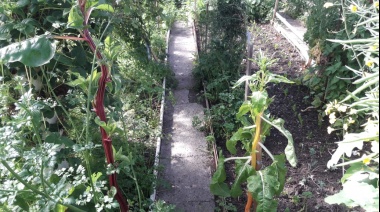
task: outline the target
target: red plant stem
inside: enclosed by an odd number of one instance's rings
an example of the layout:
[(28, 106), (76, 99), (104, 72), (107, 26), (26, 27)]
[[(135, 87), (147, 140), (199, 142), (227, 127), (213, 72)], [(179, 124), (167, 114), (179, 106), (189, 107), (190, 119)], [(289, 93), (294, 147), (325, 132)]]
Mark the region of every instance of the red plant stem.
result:
[[(94, 109), (97, 115), (102, 122), (107, 122), (104, 105), (104, 100), (106, 85), (106, 83), (111, 81), (109, 74), (109, 69), (107, 65), (101, 64), (101, 76), (99, 80), (99, 84), (97, 93), (95, 98)], [(110, 187), (115, 187), (117, 190), (115, 197), (118, 202), (120, 206), (120, 210), (123, 212), (129, 212), (129, 206), (122, 193), (118, 185), (117, 181), (117, 177), (116, 173), (112, 173), (114, 174), (109, 175), (109, 181)], [(108, 164), (114, 165), (115, 161), (114, 160), (112, 145), (112, 140), (104, 129), (101, 126), (100, 129), (102, 138), (102, 142)], [(104, 56), (98, 50), (94, 41), (92, 38), (87, 26), (88, 26), (88, 19), (84, 21), (84, 25), (83, 36), (96, 56), (97, 60), (103, 63)], [(85, 6), (86, 0), (82, 1), (78, 1), (80, 7), (84, 17), (88, 16), (85, 11)]]
[(68, 40), (83, 41), (87, 41), (87, 39), (83, 38), (68, 36), (53, 36), (54, 39)]

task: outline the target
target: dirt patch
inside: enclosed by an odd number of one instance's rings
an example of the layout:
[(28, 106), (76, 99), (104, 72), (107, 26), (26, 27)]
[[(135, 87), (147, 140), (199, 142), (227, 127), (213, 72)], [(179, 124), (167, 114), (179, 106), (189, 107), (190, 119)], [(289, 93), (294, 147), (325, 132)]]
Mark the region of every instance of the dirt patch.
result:
[[(342, 206), (330, 205), (324, 202), (325, 197), (336, 193), (342, 188), (340, 182), (342, 175), (342, 169), (332, 170), (327, 170), (327, 163), (337, 146), (334, 142), (340, 140), (337, 136), (328, 134), (327, 129), (329, 125), (328, 121), (321, 118), (316, 110), (309, 107), (311, 104), (310, 90), (305, 86), (294, 84), (295, 85), (278, 84), (280, 85), (269, 85), (268, 90), (270, 96), (275, 96), (275, 100), (270, 107), (269, 110), (274, 117), (285, 119), (285, 126), (292, 134), (294, 138), (299, 163), (297, 168), (293, 168), (288, 165), (288, 171), (286, 184), (282, 195), (278, 198), (279, 202), (278, 211), (315, 211), (351, 211)], [(253, 30), (254, 50), (254, 55), (258, 54), (260, 50), (278, 60), (270, 70), (278, 74), (285, 75), (297, 81), (297, 77), (302, 76), (302, 66), (304, 62), (294, 47), (290, 45), (288, 41), (275, 31), (271, 25), (256, 25)], [(282, 154), (287, 144), (287, 139), (276, 130), (272, 129), (271, 134), (264, 143), (273, 154)], [(221, 211), (239, 211), (243, 211), (246, 203), (246, 197), (244, 196), (238, 199), (228, 199), (222, 204)], [(226, 167), (228, 174), (228, 181), (231, 185), (234, 180), (234, 164), (228, 163)], [(227, 157), (229, 157), (228, 152), (225, 147), (225, 141), (219, 141), (218, 144), (223, 150)], [(270, 165), (271, 159), (264, 155), (264, 167)], [(234, 205), (233, 209), (227, 209), (230, 202)], [(258, 67), (253, 66), (254, 72), (257, 71)], [(216, 203), (220, 205), (220, 200)]]

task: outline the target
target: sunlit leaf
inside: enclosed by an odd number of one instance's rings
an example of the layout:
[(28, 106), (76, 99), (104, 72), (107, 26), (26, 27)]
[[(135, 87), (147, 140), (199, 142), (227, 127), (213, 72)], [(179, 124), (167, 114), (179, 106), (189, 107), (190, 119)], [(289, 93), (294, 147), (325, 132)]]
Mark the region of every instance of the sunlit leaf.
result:
[(293, 84), (294, 82), (290, 80), (283, 76), (275, 74), (269, 73), (268, 74), (268, 78), (267, 83), (282, 83)]
[(355, 207), (360, 206), (366, 211), (378, 211), (379, 207), (379, 192), (376, 188), (369, 184), (365, 183), (352, 181), (348, 181), (347, 183), (343, 184), (343, 190), (337, 194), (328, 197), (324, 200), (329, 204), (344, 204), (349, 207)]
[(105, 11), (113, 13), (114, 11), (114, 9), (111, 5), (107, 4), (101, 4), (95, 7), (96, 9)]
[(249, 113), (252, 107), (251, 102), (246, 101), (246, 103), (245, 101), (241, 107), (240, 107), (239, 111), (236, 116), (237, 116), (238, 120), (239, 119), (248, 113)]
[(20, 62), (27, 66), (36, 67), (44, 65), (50, 62), (50, 60), (54, 57), (56, 49), (56, 44), (45, 35), (43, 35), (12, 44), (0, 49), (0, 63), (7, 63)]
[(298, 160), (295, 151), (294, 140), (292, 135), (289, 131), (285, 129), (284, 125), (285, 121), (282, 119), (278, 119), (273, 121), (273, 122), (269, 120), (264, 117), (262, 117), (263, 120), (274, 127), (282, 133), (288, 140), (288, 144), (285, 150), (285, 152), (287, 159), (291, 165), (291, 166), (296, 167), (298, 162)]
[(78, 29), (83, 29), (84, 19), (83, 15), (82, 15), (80, 10), (77, 5), (75, 5), (71, 8), (68, 19), (68, 23), (67, 27), (69, 28)]
[(251, 98), (251, 112), (252, 110), (254, 114), (252, 115), (256, 116), (260, 114), (267, 109), (268, 105), (268, 94), (269, 93), (265, 92), (255, 91), (257, 92), (253, 92)]

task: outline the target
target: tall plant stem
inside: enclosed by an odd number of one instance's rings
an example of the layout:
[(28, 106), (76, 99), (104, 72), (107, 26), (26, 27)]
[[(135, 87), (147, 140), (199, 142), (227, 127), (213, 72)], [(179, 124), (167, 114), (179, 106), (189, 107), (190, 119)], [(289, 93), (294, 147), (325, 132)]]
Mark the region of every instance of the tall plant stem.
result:
[[(85, 38), (93, 53), (95, 54), (96, 58), (100, 64), (101, 72), (101, 76), (98, 82), (98, 90), (96, 94), (95, 100), (93, 104), (95, 112), (101, 121), (107, 123), (106, 112), (105, 114), (104, 100), (106, 87), (106, 83), (111, 82), (109, 67), (104, 63), (104, 57), (98, 49), (89, 31), (88, 18), (86, 18), (83, 24), (84, 28), (82, 34), (83, 38)], [(114, 165), (115, 162), (113, 154), (112, 144), (112, 140), (105, 130), (101, 126), (100, 129), (101, 134), (103, 147), (105, 152), (106, 158), (108, 164)], [(127, 202), (122, 194), (117, 182), (117, 177), (116, 173), (112, 173), (114, 174), (109, 175), (109, 181), (110, 187), (115, 187), (117, 191), (115, 198), (118, 202), (120, 206), (120, 210), (123, 212), (129, 212), (129, 207)], [(78, 5), (84, 17), (88, 17), (90, 12), (88, 13), (86, 10), (86, 0), (79, 0)]]
[[(261, 140), (261, 128), (262, 118), (261, 120), (262, 113), (260, 113), (260, 114), (256, 116), (256, 123), (255, 121), (256, 127), (256, 132), (255, 136), (253, 140), (252, 146), (251, 157), (252, 159), (251, 164), (254, 169), (256, 169), (258, 168), (257, 161), (257, 156), (260, 155), (261, 157), (261, 146), (260, 148), (259, 143)], [(252, 207), (252, 205), (254, 202), (254, 200), (251, 193), (249, 191), (247, 195), (248, 197), (247, 203), (246, 205), (245, 212), (249, 212)], [(260, 151), (257, 153), (258, 149)], [(255, 208), (256, 206), (258, 204), (255, 204)]]

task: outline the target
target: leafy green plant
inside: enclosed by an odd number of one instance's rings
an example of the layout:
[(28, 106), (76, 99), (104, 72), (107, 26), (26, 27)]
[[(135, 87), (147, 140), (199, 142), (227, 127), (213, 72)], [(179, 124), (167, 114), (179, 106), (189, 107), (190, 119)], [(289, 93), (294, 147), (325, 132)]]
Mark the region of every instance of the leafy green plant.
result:
[(311, 2), (307, 0), (287, 0), (287, 1), (282, 3), (281, 7), (284, 9), (286, 14), (295, 19), (296, 19), (303, 16), (304, 14), (309, 12), (308, 10), (310, 6), (313, 2)]
[[(310, 68), (303, 78), (303, 83), (311, 89), (311, 93), (314, 98), (312, 105), (317, 108), (321, 108), (327, 103), (336, 100), (340, 101), (345, 98), (347, 90), (352, 92), (357, 87), (351, 82), (356, 76), (348, 67), (355, 69), (359, 69), (363, 66), (362, 62), (358, 62), (358, 60), (363, 60), (363, 55), (357, 55), (351, 48), (344, 49), (337, 43), (328, 42), (327, 39), (345, 40), (348, 39), (363, 39), (367, 38), (371, 35), (366, 31), (364, 26), (354, 27), (355, 23), (359, 20), (359, 17), (352, 13), (346, 13), (344, 23), (341, 18), (342, 10), (340, 7), (332, 7), (324, 8), (328, 3), (335, 5), (340, 4), (340, 0), (329, 1), (327, 0), (316, 0), (312, 5), (309, 16), (307, 19), (307, 31), (304, 38), (309, 45), (310, 49), (309, 53), (311, 57), (315, 62), (316, 66)], [(368, 4), (368, 1), (363, 0), (361, 4)], [(352, 60), (356, 55), (358, 59)]]
[[(157, 106), (162, 91), (160, 87), (162, 78), (168, 74), (168, 67), (157, 62), (140, 63), (127, 52), (135, 50), (122, 40), (127, 35), (117, 35), (114, 30), (115, 15), (120, 13), (120, 7), (110, 1), (69, 1), (63, 0), (41, 1), (21, 1), (7, 0), (0, 3), (0, 112), (0, 152), (2, 156), (0, 168), (0, 196), (0, 210), (9, 211), (28, 210), (37, 211), (66, 210), (79, 211), (112, 210), (123, 206), (114, 201), (114, 197), (121, 191), (127, 196), (131, 211), (149, 208), (151, 203), (148, 199), (152, 188), (153, 177), (152, 146), (154, 139), (159, 136)], [(161, 58), (165, 48), (158, 28), (152, 42), (152, 48)], [(104, 165), (106, 159), (112, 160), (113, 146), (119, 150), (114, 165)], [(116, 183), (116, 174), (120, 175), (119, 179), (120, 187), (111, 186), (107, 188), (106, 179)], [(102, 140), (102, 135), (108, 153), (106, 158), (100, 145), (92, 142)], [(125, 155), (134, 159), (126, 162), (120, 155)], [(97, 119), (91, 105), (101, 117)], [(108, 114), (105, 121), (102, 111)], [(81, 37), (72, 36), (81, 33)], [(113, 141), (111, 146), (110, 136)]]
[[(346, 4), (343, 0), (340, 5), (343, 11), (343, 18), (346, 19), (347, 13), (351, 13), (361, 19), (352, 26), (356, 29), (363, 28), (371, 35), (369, 38), (357, 39), (352, 37), (342, 40), (329, 40), (337, 44), (341, 44), (345, 47), (355, 52), (356, 60), (359, 64), (366, 64), (359, 69), (349, 68), (356, 76), (354, 83), (357, 87), (353, 92), (349, 92), (347, 96), (341, 101), (335, 101), (330, 103), (327, 107), (325, 113), (329, 115), (332, 126), (328, 128), (329, 134), (336, 130), (342, 130), (337, 126), (342, 126), (345, 133), (343, 141), (338, 142), (338, 147), (328, 164), (329, 168), (349, 166), (342, 179), (343, 189), (337, 194), (328, 197), (324, 200), (330, 204), (344, 204), (350, 207), (354, 207), (359, 206), (368, 211), (376, 211), (379, 207), (379, 77), (379, 54), (378, 50), (379, 46), (379, 2), (377, 1), (369, 5), (360, 1), (354, 1)], [(351, 128), (355, 122), (359, 122), (361, 128), (357, 130)], [(360, 192), (366, 195), (353, 195), (354, 192)], [(372, 147), (365, 148), (365, 143)], [(339, 161), (343, 156), (343, 162)], [(354, 152), (359, 152), (355, 156)]]
[[(239, 121), (241, 121), (244, 127), (240, 128), (231, 138), (227, 143), (227, 149), (233, 154), (237, 154), (237, 145), (240, 141), (242, 145), (242, 149), (246, 151), (245, 157), (236, 157), (225, 159), (221, 153), (218, 166), (216, 173), (214, 174), (210, 188), (215, 195), (226, 197), (237, 197), (243, 194), (241, 186), (243, 183), (247, 183), (248, 195), (248, 199), (246, 211), (250, 210), (254, 198), (256, 202), (257, 211), (276, 211), (277, 207), (277, 202), (272, 198), (282, 192), (285, 182), (286, 171), (285, 162), (285, 155), (292, 166), (296, 166), (297, 162), (292, 135), (284, 127), (284, 121), (281, 119), (274, 120), (267, 111), (269, 105), (273, 100), (268, 95), (266, 89), (267, 83), (293, 83), (286, 78), (269, 72), (268, 68), (274, 61), (261, 54), (257, 61), (260, 71), (251, 76), (246, 76), (242, 78), (237, 82), (237, 86), (249, 80), (252, 93), (249, 101), (244, 102), (236, 116)], [(262, 145), (272, 126), (285, 135), (289, 142), (284, 155), (274, 156)], [(232, 160), (236, 161), (236, 178), (231, 190), (225, 182), (226, 176), (224, 164)], [(263, 170), (260, 170), (261, 165), (262, 149), (264, 149), (273, 160), (273, 164), (267, 167)]]
[(233, 212), (237, 212), (237, 207), (232, 204), (227, 202), (226, 199), (227, 198), (220, 198), (217, 200), (216, 201), (217, 204), (216, 211), (221, 211), (225, 212), (223, 211)]
[(275, 0), (245, 0), (244, 3), (245, 8), (246, 6), (247, 14), (248, 18), (256, 22), (267, 22), (272, 16), (271, 10), (272, 11), (275, 4)]
[[(225, 1), (227, 0), (219, 0), (205, 1), (201, 0), (197, 2), (197, 10), (192, 12), (195, 12), (196, 23), (200, 45), (199, 59), (193, 71), (197, 84), (197, 89), (201, 90), (205, 87), (206, 92), (204, 94), (210, 102), (211, 107), (209, 116), (212, 122), (215, 133), (216, 139), (225, 139), (230, 136), (238, 128), (240, 124), (230, 112), (232, 110), (238, 110), (241, 104), (241, 100), (244, 94), (241, 90), (235, 89), (231, 89), (232, 82), (236, 82), (240, 77), (241, 62), (244, 57), (244, 52), (246, 36), (245, 21), (245, 12), (242, 0)], [(207, 46), (205, 44), (207, 39)]]

